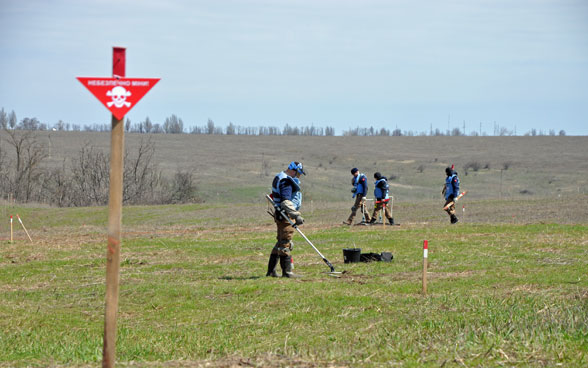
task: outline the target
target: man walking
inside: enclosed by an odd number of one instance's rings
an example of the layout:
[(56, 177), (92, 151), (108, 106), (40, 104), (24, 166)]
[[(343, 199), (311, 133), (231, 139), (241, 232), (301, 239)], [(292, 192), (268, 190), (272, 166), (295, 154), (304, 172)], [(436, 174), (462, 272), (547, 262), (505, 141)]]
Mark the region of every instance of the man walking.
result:
[(460, 181), (458, 177), (456, 172), (449, 167), (445, 168), (446, 176), (445, 184), (443, 188), (442, 193), (446, 201), (444, 207), (448, 205), (450, 206), (445, 210), (450, 217), (451, 224), (454, 224), (458, 222), (458, 218), (455, 214), (455, 197), (459, 195), (459, 189)]
[(342, 223), (346, 225), (351, 225), (356, 214), (358, 209), (360, 209), (362, 214), (365, 218), (366, 223), (370, 221), (370, 217), (365, 204), (365, 199), (367, 192), (368, 187), (367, 182), (367, 177), (363, 173), (359, 173), (358, 167), (351, 169), (351, 174), (353, 175), (352, 182), (353, 187), (352, 190), (353, 196), (352, 196), (355, 200), (354, 204), (351, 209), (351, 213), (347, 220)]
[(384, 222), (384, 215), (388, 221), (390, 225), (394, 225), (394, 222), (389, 204), (390, 199), (389, 194), (389, 186), (387, 182), (387, 178), (379, 172), (374, 173), (375, 185), (374, 193), (375, 199), (375, 205), (370, 224), (375, 223), (377, 216), (378, 212), (383, 208), (384, 208), (382, 219)]
[[(302, 191), (296, 179), (305, 174), (302, 163), (296, 162), (291, 162), (286, 170), (279, 173), (274, 177), (272, 184), (272, 198), (277, 207), (279, 208), (298, 225), (302, 225), (304, 221), (293, 200), (300, 206), (301, 197), (298, 192)], [(292, 239), (295, 229), (286, 218), (283, 218), (279, 211), (275, 211), (274, 216), (274, 220), (277, 226), (277, 241), (271, 252), (268, 264), (268, 268), (266, 276), (277, 277), (276, 268), (279, 259), (283, 277), (298, 277), (292, 271), (291, 257), (292, 243)]]

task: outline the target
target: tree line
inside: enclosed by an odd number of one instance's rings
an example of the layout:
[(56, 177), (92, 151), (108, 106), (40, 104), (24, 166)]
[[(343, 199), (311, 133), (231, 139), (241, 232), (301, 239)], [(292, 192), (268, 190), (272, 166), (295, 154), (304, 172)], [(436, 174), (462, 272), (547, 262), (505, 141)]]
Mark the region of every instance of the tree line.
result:
[[(183, 120), (173, 113), (161, 123), (153, 123), (149, 117), (138, 123), (133, 123), (129, 118), (125, 119), (125, 131), (134, 133), (155, 134), (197, 134), (220, 135), (295, 136), (336, 136), (335, 128), (330, 126), (322, 127), (317, 127), (313, 125), (296, 127), (285, 123), (283, 128), (275, 126), (248, 126), (236, 125), (231, 122), (225, 127), (219, 126), (210, 118), (205, 125), (185, 126)], [(487, 134), (480, 126), (480, 130), (473, 130), (467, 133), (464, 121), (463, 128), (456, 127), (451, 129), (443, 130), (431, 127), (429, 131), (402, 130), (398, 128), (392, 129), (368, 127), (360, 127), (350, 128), (342, 132), (341, 136), (490, 136), (517, 136), (516, 127), (512, 130), (494, 123), (493, 134)], [(41, 122), (36, 118), (23, 118), (19, 123), (14, 111), (8, 113), (2, 108), (0, 112), (0, 117), (10, 129), (29, 130), (40, 130), (105, 132), (111, 129), (110, 124), (87, 124), (83, 126), (66, 123), (60, 120), (52, 126)], [(566, 131), (550, 129), (546, 131), (533, 128), (523, 134), (525, 136), (566, 136)]]

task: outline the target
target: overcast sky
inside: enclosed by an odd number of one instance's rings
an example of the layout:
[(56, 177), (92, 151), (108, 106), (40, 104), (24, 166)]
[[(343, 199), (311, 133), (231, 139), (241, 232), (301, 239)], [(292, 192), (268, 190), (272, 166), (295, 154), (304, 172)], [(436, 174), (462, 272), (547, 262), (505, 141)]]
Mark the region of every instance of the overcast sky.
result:
[(334, 1), (326, 0), (272, 1), (92, 0), (0, 0), (0, 109), (16, 112), (18, 118), (35, 117), (52, 127), (58, 120), (78, 125), (110, 123), (110, 112), (74, 78), (80, 76), (110, 77), (112, 73), (112, 46), (127, 47), (126, 77), (162, 78), (160, 82), (126, 115), (135, 124), (148, 117), (156, 124), (175, 113), (187, 127), (205, 125), (209, 118), (222, 128), (230, 123), (245, 126), (333, 126), (338, 134), (356, 126), (419, 131), (466, 127), (466, 133), (482, 130), (492, 135), (495, 123), (521, 135), (530, 130), (565, 130), (568, 135), (588, 135), (588, 0), (572, 0)]

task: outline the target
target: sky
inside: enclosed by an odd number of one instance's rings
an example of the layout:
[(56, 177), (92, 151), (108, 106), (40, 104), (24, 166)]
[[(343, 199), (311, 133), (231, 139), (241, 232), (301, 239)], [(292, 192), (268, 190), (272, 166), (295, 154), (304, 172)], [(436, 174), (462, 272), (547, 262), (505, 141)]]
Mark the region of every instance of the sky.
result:
[(182, 119), (186, 128), (205, 125), (210, 118), (218, 126), (301, 126), (333, 127), (338, 135), (357, 126), (418, 131), (458, 129), (493, 134), (496, 126), (520, 135), (533, 129), (563, 131), (568, 135), (588, 135), (588, 0), (449, 0), (443, 1), (403, 0), (295, 0), (196, 0), (192, 1), (176, 0), (0, 0), (0, 108), (17, 113), (18, 119), (35, 117), (50, 127), (60, 121), (76, 125), (110, 124), (110, 113), (75, 77), (110, 77), (112, 73), (112, 46), (126, 47), (126, 77), (162, 79), (126, 116), (133, 124), (148, 119), (161, 124), (173, 114)]

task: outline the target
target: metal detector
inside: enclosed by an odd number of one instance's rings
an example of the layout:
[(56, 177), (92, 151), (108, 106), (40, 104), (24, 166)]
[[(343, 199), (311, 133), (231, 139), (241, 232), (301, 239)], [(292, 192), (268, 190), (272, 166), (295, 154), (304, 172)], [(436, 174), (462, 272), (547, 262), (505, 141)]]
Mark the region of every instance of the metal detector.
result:
[(270, 196), (266, 194), (266, 199), (273, 205), (274, 209), (280, 213), (285, 219), (287, 219), (291, 226), (298, 231), (298, 232), (305, 240), (318, 254), (329, 268), (330, 268), (330, 272), (327, 274), (334, 277), (339, 277), (343, 272), (336, 272), (334, 267), (323, 255), (312, 243), (302, 232), (298, 227), (286, 214), (281, 208), (279, 208)]

